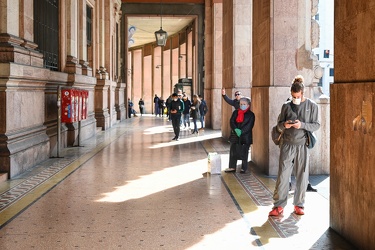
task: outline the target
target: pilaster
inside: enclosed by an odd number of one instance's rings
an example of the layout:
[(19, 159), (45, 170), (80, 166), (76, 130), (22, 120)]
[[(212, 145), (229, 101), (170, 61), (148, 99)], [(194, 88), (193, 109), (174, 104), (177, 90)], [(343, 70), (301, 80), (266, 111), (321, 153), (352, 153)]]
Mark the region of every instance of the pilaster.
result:
[(111, 120), (109, 112), (108, 101), (108, 96), (110, 89), (111, 81), (104, 79), (97, 79), (97, 83), (95, 87), (95, 117), (97, 121), (97, 125), (98, 127), (102, 127), (103, 130), (110, 128), (110, 120)]
[(124, 83), (117, 83), (115, 93), (115, 105), (117, 116), (117, 120), (122, 121), (126, 119), (126, 115), (125, 100), (125, 88), (126, 84)]

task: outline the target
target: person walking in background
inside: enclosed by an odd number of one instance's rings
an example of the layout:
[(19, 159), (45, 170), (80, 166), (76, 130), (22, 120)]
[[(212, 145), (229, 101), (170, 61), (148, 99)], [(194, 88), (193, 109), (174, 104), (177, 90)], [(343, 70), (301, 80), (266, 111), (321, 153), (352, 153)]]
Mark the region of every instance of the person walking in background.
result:
[(158, 98), (157, 94), (155, 94), (154, 101), (154, 109), (155, 115), (156, 117), (159, 113), (159, 96)]
[(184, 129), (189, 128), (190, 128), (190, 114), (191, 102), (188, 98), (187, 95), (184, 95), (182, 99), (184, 103), (184, 107), (183, 116), (182, 120), (183, 120)]
[(171, 95), (167, 98), (166, 102), (167, 112), (167, 116), (169, 122), (170, 120), (170, 104), (172, 100), (172, 95)]
[(224, 87), (222, 90), (222, 96), (225, 101), (230, 105), (234, 107), (235, 109), (239, 109), (240, 105), (239, 104), (241, 97), (243, 97), (240, 91), (236, 91), (235, 94), (235, 99), (233, 99), (233, 100), (229, 98), (226, 94)]
[(237, 159), (242, 161), (240, 173), (244, 174), (247, 170), (248, 166), (248, 159), (249, 149), (253, 141), (252, 130), (254, 126), (255, 120), (255, 115), (250, 109), (250, 105), (251, 103), (250, 98), (242, 97), (240, 100), (240, 108), (233, 111), (232, 115), (230, 119), (230, 126), (232, 130), (231, 136), (235, 139), (230, 139), (231, 143), (230, 146), (229, 167), (224, 171), (228, 173), (232, 172), (236, 172)]
[(199, 98), (201, 103), (199, 107), (200, 114), (200, 118), (201, 126), (200, 130), (203, 130), (204, 128), (204, 118), (208, 111), (208, 107), (206, 102), (201, 95), (198, 95)]
[(132, 113), (134, 116), (135, 117), (137, 117), (136, 113), (134, 109), (134, 105), (133, 103), (130, 99), (129, 97), (128, 100), (128, 118), (131, 118)]
[(181, 119), (181, 115), (184, 109), (184, 104), (182, 100), (178, 98), (178, 97), (177, 93), (173, 93), (172, 96), (172, 100), (170, 104), (170, 109), (172, 124), (175, 136), (172, 140), (176, 140), (177, 141), (179, 140), (180, 126)]
[(138, 103), (139, 107), (139, 108), (141, 115), (141, 117), (144, 113), (144, 102), (142, 98), (141, 97)]
[(159, 112), (160, 113), (158, 113), (160, 117), (162, 117), (164, 113), (165, 102), (164, 101), (162, 97), (160, 97), (158, 102)]
[(288, 101), (283, 104), (278, 120), (277, 126), (279, 131), (283, 131), (282, 135), (283, 142), (280, 148), (279, 165), (278, 175), (275, 189), (273, 197), (274, 201), (274, 205), (268, 216), (277, 216), (283, 214), (284, 208), (287, 204), (289, 184), (289, 179), (293, 170), (293, 164), (296, 181), (293, 205), (295, 214), (300, 215), (304, 214), (305, 195), (308, 183), (309, 169), (309, 150), (306, 144), (306, 131), (316, 131), (321, 127), (318, 118), (318, 105), (312, 100), (304, 96), (304, 80), (302, 76), (297, 75), (292, 82), (291, 91), (292, 101)]
[(191, 116), (193, 120), (194, 128), (192, 134), (198, 134), (197, 124), (197, 120), (200, 118), (200, 114), (199, 107), (201, 103), (199, 99), (198, 95), (194, 94), (193, 97), (193, 102), (191, 108)]

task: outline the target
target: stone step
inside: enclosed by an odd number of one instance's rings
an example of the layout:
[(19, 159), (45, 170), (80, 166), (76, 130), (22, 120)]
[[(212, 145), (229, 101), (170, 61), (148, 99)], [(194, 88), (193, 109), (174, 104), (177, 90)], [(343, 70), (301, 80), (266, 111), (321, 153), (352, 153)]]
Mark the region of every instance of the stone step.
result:
[(0, 183), (6, 182), (8, 179), (8, 174), (6, 173), (0, 173)]

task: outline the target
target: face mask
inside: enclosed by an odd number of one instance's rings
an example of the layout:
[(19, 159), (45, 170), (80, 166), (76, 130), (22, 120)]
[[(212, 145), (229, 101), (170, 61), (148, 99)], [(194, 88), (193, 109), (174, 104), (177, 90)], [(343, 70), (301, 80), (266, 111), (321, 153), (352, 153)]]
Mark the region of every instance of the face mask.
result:
[(246, 105), (240, 105), (240, 109), (244, 111), (245, 110), (249, 107)]
[(177, 101), (179, 99), (174, 98), (173, 101)]
[(293, 104), (298, 105), (300, 105), (301, 101), (301, 98), (292, 98), (292, 100)]

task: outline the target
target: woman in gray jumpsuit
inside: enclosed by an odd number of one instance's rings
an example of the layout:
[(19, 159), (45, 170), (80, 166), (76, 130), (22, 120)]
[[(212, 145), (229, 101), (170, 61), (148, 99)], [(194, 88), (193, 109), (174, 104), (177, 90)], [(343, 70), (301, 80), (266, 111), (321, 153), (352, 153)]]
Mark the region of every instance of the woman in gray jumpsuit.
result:
[(304, 215), (305, 192), (308, 184), (309, 168), (309, 153), (306, 144), (306, 131), (315, 131), (320, 128), (320, 124), (318, 120), (318, 106), (314, 101), (308, 98), (304, 97), (304, 90), (303, 77), (299, 75), (294, 78), (291, 89), (292, 100), (283, 104), (280, 115), (278, 119), (278, 130), (283, 131), (283, 142), (280, 148), (280, 152), (278, 176), (273, 197), (274, 201), (274, 207), (268, 216), (277, 216), (283, 214), (283, 209), (287, 203), (289, 187), (289, 178), (294, 167), (296, 182), (296, 186), (294, 196), (294, 212), (299, 215)]

